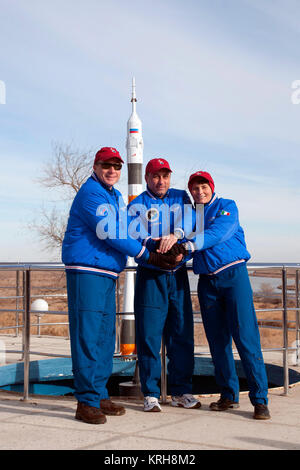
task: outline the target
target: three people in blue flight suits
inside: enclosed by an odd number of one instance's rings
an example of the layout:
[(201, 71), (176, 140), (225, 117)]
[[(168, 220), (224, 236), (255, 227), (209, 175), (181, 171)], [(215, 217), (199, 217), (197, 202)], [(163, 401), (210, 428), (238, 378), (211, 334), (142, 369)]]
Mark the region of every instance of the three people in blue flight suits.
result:
[[(268, 387), (246, 263), (250, 256), (246, 248), (243, 231), (239, 224), (237, 208), (234, 201), (216, 198), (212, 177), (206, 172), (197, 172), (190, 177), (189, 188), (195, 203), (204, 206), (204, 237), (187, 242), (187, 233), (180, 217), (176, 220), (176, 208), (164, 233), (162, 208), (174, 206), (180, 208), (191, 203), (186, 192), (170, 188), (171, 169), (165, 159), (152, 159), (146, 169), (147, 190), (128, 206), (129, 221), (137, 217), (136, 205), (144, 207), (146, 212), (139, 214), (138, 220), (143, 227), (139, 235), (128, 232), (125, 237), (121, 214), (126, 208), (121, 195), (113, 186), (119, 179), (123, 160), (116, 149), (106, 146), (96, 153), (92, 175), (80, 189), (72, 204), (62, 250), (62, 259), (66, 267), (71, 345), (75, 391), (78, 402), (75, 418), (90, 423), (104, 423), (107, 415), (123, 415), (126, 409), (110, 400), (106, 386), (112, 370), (112, 362), (115, 343), (115, 280), (126, 264), (128, 254), (138, 263), (135, 295), (136, 339), (142, 389), (144, 396), (144, 411), (159, 411), (160, 345), (164, 335), (168, 356), (169, 390), (172, 397), (172, 405), (187, 408), (198, 408), (202, 405), (192, 394), (192, 377), (194, 364), (193, 317), (189, 285), (185, 264), (193, 256), (193, 270), (199, 277), (198, 292), (203, 322), (215, 368), (216, 379), (221, 391), (220, 400), (211, 404), (211, 409), (221, 411), (238, 406), (239, 388), (232, 353), (232, 337), (237, 347), (249, 384), (249, 395), (254, 408), (254, 418), (269, 419), (267, 393)], [(110, 211), (114, 220), (117, 234), (111, 237), (104, 229)]]

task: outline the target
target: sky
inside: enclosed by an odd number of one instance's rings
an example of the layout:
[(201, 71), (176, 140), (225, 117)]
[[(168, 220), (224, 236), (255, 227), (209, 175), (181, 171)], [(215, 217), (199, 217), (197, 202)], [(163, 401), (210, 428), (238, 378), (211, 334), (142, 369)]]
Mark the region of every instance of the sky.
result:
[[(126, 129), (131, 110), (131, 79), (136, 78), (137, 111), (143, 125), (144, 165), (153, 157), (163, 157), (169, 161), (172, 169), (172, 186), (186, 190), (189, 175), (198, 170), (207, 170), (213, 175), (217, 196), (236, 200), (239, 210), (240, 222), (245, 231), (248, 250), (252, 254), (251, 262), (286, 263), (300, 262), (300, 81), (300, 2), (296, 0), (150, 0), (133, 0), (129, 3), (121, 0), (0, 0), (1, 13), (0, 22), (1, 63), (0, 70), (0, 221), (0, 262), (60, 261), (60, 254), (47, 252), (29, 225), (38, 218), (42, 207), (60, 206), (59, 194), (37, 184), (36, 179), (53, 157), (53, 143), (71, 145), (82, 150), (113, 146), (126, 158)], [(127, 172), (125, 168), (118, 186), (127, 201)]]

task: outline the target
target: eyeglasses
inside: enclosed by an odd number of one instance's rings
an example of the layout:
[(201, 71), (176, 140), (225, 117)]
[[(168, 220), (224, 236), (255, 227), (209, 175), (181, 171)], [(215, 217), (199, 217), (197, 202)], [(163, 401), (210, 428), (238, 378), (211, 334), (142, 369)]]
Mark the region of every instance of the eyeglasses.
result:
[(103, 162), (99, 162), (102, 168), (104, 169), (108, 169), (112, 167), (117, 171), (120, 171), (122, 167), (122, 164), (120, 163), (113, 163)]

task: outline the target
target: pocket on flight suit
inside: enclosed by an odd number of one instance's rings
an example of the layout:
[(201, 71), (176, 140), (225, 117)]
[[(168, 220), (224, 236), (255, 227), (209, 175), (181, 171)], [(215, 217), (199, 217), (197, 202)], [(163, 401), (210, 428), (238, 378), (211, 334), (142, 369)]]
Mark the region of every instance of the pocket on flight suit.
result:
[(98, 352), (99, 345), (109, 343), (113, 339), (115, 332), (115, 284), (113, 279), (97, 276), (83, 274), (79, 284), (78, 295), (78, 304), (77, 335), (84, 362), (97, 360), (99, 351)]

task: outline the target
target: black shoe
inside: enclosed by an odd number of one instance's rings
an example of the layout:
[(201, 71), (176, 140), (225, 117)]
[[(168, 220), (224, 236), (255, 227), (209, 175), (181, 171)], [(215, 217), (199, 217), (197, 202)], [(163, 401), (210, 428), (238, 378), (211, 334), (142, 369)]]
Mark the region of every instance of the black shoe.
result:
[(231, 408), (239, 408), (239, 403), (228, 399), (229, 398), (222, 398), (222, 397), (216, 402), (212, 402), (210, 405), (210, 409), (214, 411), (223, 411), (227, 410)]
[(271, 418), (267, 405), (263, 404), (255, 404), (254, 407), (254, 411), (253, 418), (255, 419), (266, 420)]

